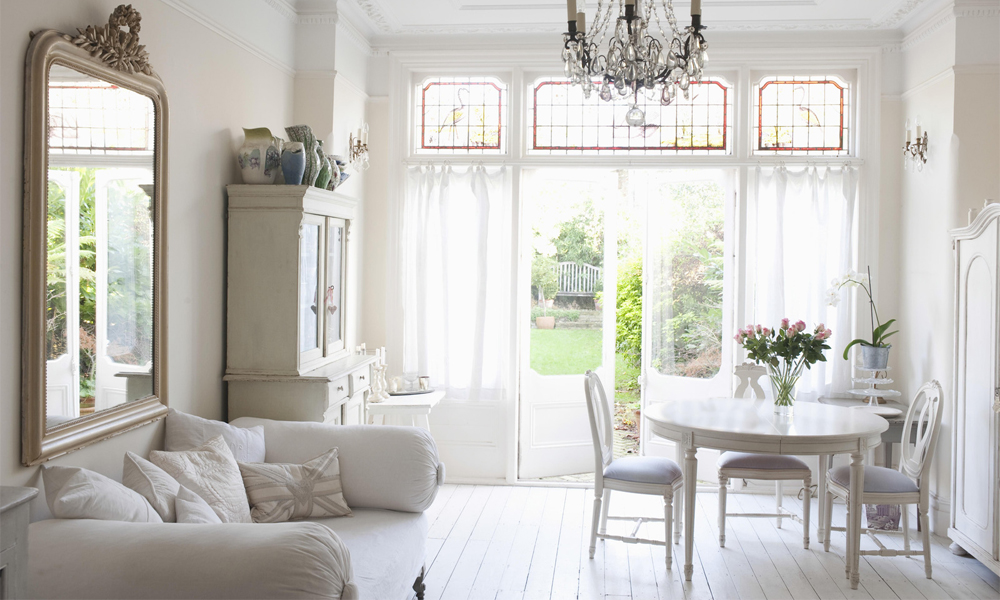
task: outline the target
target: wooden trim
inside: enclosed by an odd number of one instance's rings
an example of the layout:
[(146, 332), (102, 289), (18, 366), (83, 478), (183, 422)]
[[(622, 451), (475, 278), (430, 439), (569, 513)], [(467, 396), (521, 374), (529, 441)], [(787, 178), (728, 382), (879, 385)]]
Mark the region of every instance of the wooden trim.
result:
[[(73, 44), (67, 37), (54, 30), (45, 30), (33, 36), (27, 51), (25, 68), (24, 135), (24, 192), (22, 306), (22, 464), (31, 466), (160, 419), (167, 413), (166, 211), (168, 106), (162, 82), (156, 75), (130, 74), (112, 69)], [(47, 184), (47, 107), (48, 73), (55, 62), (150, 98), (155, 110), (154, 132), (153, 265), (153, 395), (145, 399), (128, 403), (46, 430), (45, 317)]]

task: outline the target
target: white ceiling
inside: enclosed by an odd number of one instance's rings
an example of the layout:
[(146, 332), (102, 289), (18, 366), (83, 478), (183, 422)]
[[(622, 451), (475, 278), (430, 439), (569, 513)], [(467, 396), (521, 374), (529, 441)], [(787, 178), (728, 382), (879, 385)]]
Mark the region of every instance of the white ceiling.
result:
[[(383, 34), (496, 33), (558, 33), (565, 30), (566, 4), (559, 0), (395, 0), (341, 0), (362, 15), (373, 30)], [(896, 29), (915, 12), (935, 3), (934, 0), (703, 0), (703, 22), (713, 30), (745, 31), (794, 30), (863, 30)], [(680, 23), (688, 22), (691, 0), (679, 0), (673, 4)], [(587, 0), (588, 17), (596, 12), (597, 0)], [(655, 0), (658, 5), (666, 0)]]

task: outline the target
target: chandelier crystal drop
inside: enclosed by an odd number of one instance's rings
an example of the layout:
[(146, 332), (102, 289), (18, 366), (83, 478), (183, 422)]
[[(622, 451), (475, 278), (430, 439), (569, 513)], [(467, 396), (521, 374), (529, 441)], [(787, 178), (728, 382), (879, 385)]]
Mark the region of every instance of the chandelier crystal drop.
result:
[[(626, 116), (628, 125), (639, 126), (645, 124), (645, 114), (638, 105), (640, 93), (649, 99), (668, 106), (680, 93), (688, 100), (691, 81), (700, 81), (707, 59), (707, 45), (702, 33), (700, 0), (692, 0), (691, 12), (692, 24), (682, 30), (678, 29), (672, 0), (660, 0), (659, 8), (654, 0), (598, 0), (595, 18), (588, 31), (585, 13), (576, 11), (576, 0), (567, 0), (568, 30), (563, 36), (564, 42), (563, 56), (566, 76), (573, 84), (580, 85), (586, 98), (599, 86), (598, 95), (604, 101), (631, 98), (632, 105)], [(649, 32), (653, 25), (659, 31), (660, 39)]]

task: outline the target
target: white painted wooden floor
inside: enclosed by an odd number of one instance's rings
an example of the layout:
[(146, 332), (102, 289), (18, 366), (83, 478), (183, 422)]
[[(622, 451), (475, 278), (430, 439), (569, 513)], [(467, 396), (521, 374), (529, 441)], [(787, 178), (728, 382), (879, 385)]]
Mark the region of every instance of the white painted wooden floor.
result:
[[(802, 526), (786, 518), (780, 530), (772, 519), (727, 519), (727, 548), (718, 547), (717, 494), (699, 492), (698, 499), (693, 582), (682, 584), (683, 543), (674, 546), (674, 567), (667, 572), (662, 547), (599, 540), (595, 559), (587, 558), (593, 490), (549, 487), (445, 485), (428, 513), (430, 521), (426, 599), (500, 599), (629, 598), (648, 600), (671, 598), (763, 599), (856, 598), (916, 599), (970, 599), (997, 600), (1000, 596), (999, 579), (974, 559), (956, 557), (947, 550), (948, 540), (933, 536), (933, 580), (925, 580), (922, 558), (861, 558), (861, 587), (852, 591), (844, 574), (845, 534), (834, 532), (829, 554), (813, 538), (809, 551), (802, 548)], [(662, 503), (658, 498), (612, 493), (611, 514), (662, 515)], [(774, 496), (730, 494), (728, 502), (729, 512), (771, 512)], [(663, 538), (662, 526), (644, 525), (641, 534)], [(786, 507), (800, 512), (802, 504), (790, 494), (783, 499)], [(882, 537), (886, 546), (902, 548), (901, 535)], [(843, 525), (844, 505), (834, 506), (834, 525)], [(863, 549), (876, 549), (869, 540), (863, 540)], [(814, 519), (819, 509), (813, 498)]]

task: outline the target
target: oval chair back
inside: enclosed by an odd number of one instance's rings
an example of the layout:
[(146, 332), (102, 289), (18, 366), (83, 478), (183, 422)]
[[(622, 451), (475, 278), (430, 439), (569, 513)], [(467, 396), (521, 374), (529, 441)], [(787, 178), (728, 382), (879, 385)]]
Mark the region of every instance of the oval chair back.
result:
[[(904, 424), (901, 442), (902, 454), (899, 465), (899, 471), (911, 478), (921, 481), (921, 488), (925, 487), (926, 476), (930, 466), (929, 458), (933, 453), (938, 436), (943, 408), (943, 392), (940, 384), (936, 380), (925, 384), (920, 388), (908, 409)], [(911, 447), (910, 442), (914, 423), (918, 424), (914, 443)]]
[(596, 373), (588, 370), (585, 375), (585, 393), (595, 454), (595, 477), (603, 474), (604, 470), (613, 460), (613, 431), (612, 412), (602, 382)]

